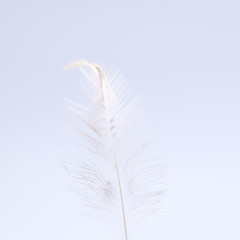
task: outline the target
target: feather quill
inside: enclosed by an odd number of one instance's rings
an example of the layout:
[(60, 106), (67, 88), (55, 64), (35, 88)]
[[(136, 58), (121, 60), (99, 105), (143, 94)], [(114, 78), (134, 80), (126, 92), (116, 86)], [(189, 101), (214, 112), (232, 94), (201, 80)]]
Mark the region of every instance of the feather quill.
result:
[(139, 108), (138, 100), (122, 80), (118, 72), (113, 72), (106, 74), (102, 67), (97, 64), (88, 62), (84, 60), (81, 60), (69, 65), (65, 69), (79, 68), (86, 80), (81, 82), (92, 100), (91, 106), (84, 106), (73, 101), (69, 101), (68, 108), (76, 114), (86, 126), (85, 131), (75, 127), (74, 128), (82, 137), (85, 142), (83, 148), (81, 148), (81, 158), (77, 166), (70, 172), (76, 177), (81, 193), (81, 200), (87, 210), (97, 210), (103, 213), (110, 213), (121, 218), (122, 226), (122, 236), (125, 240), (129, 240), (129, 229), (130, 223), (139, 218), (156, 211), (159, 207), (159, 203), (163, 192), (162, 187), (162, 166), (157, 159), (146, 159), (143, 153), (147, 146), (146, 142), (132, 151), (132, 146), (128, 147), (129, 143), (128, 139), (124, 138), (124, 130)]

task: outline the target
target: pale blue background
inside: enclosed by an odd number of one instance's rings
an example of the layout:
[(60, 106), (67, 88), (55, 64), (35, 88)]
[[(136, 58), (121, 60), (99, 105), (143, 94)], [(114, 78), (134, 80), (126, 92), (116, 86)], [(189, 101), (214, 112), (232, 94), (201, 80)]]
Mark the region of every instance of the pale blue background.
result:
[(240, 240), (239, 224), (240, 220), (240, 125), (239, 93), (240, 61), (240, 2), (235, 0), (191, 0), (109, 1), (105, 0), (31, 1), (2, 0), (0, 4), (0, 24), (1, 28), (0, 49), (0, 76), (1, 82), (0, 93), (1, 131), (0, 190), (0, 239), (9, 240), (78, 240), (106, 239), (105, 231), (96, 223), (91, 226), (81, 217), (78, 199), (74, 193), (65, 191), (68, 180), (58, 161), (65, 154), (71, 154), (67, 149), (73, 134), (66, 122), (67, 114), (63, 107), (65, 97), (82, 100), (82, 93), (77, 83), (79, 73), (61, 71), (65, 65), (79, 58), (84, 58), (90, 61), (109, 64), (121, 69), (130, 85), (140, 96), (145, 107), (145, 116), (142, 120), (149, 132), (160, 135), (160, 152), (168, 158), (167, 194), (163, 201), (162, 213), (149, 221), (140, 239), (162, 240), (213, 240)]

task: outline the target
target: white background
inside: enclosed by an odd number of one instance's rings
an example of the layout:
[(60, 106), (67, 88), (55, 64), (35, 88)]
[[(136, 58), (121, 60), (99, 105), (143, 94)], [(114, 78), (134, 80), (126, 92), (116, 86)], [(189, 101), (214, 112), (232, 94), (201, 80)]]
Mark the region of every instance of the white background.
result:
[(107, 239), (102, 226), (97, 223), (87, 222), (80, 214), (77, 194), (65, 190), (69, 180), (59, 161), (71, 154), (67, 147), (71, 144), (72, 133), (67, 123), (67, 114), (63, 106), (65, 97), (81, 100), (83, 96), (77, 81), (79, 75), (78, 71), (66, 72), (62, 70), (65, 65), (77, 59), (84, 58), (91, 61), (113, 65), (122, 71), (130, 86), (138, 93), (145, 107), (142, 122), (146, 131), (160, 136), (159, 152), (168, 158), (168, 172), (166, 178), (168, 192), (163, 200), (162, 213), (149, 221), (138, 240), (173, 240), (180, 239), (185, 240), (240, 239), (239, 223), (240, 219), (240, 125), (239, 65), (240, 61), (240, 5), (238, 0), (203, 0), (199, 1), (165, 0), (134, 1), (80, 0), (57, 1), (53, 0), (30, 1), (2, 0), (0, 4), (0, 25), (1, 29), (0, 48), (0, 113), (1, 117), (0, 134), (0, 240), (48, 240)]

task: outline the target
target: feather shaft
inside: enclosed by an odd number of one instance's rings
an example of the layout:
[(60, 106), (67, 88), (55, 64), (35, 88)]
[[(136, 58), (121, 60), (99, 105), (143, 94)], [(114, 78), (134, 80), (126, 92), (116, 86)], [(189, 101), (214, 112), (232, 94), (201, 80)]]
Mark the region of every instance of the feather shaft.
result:
[(118, 184), (120, 194), (121, 204), (122, 211), (123, 221), (124, 228), (125, 240), (128, 240), (128, 236), (127, 225), (125, 209), (124, 201), (123, 197), (121, 181), (119, 170), (118, 163), (116, 155), (115, 147), (113, 144), (114, 153), (115, 165), (117, 174)]

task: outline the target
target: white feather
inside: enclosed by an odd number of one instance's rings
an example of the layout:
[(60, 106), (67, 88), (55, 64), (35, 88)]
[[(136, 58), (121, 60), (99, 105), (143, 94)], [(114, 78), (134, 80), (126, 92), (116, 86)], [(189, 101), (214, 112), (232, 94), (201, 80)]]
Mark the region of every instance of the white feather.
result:
[(131, 222), (138, 218), (154, 212), (159, 208), (159, 203), (162, 193), (162, 168), (158, 160), (150, 160), (145, 159), (143, 154), (146, 144), (144, 144), (133, 151), (127, 144), (129, 139), (124, 139), (124, 128), (130, 120), (135, 114), (139, 106), (137, 99), (128, 89), (117, 71), (107, 75), (99, 65), (81, 60), (66, 67), (66, 69), (78, 67), (87, 79), (82, 83), (90, 96), (92, 103), (89, 107), (81, 105), (69, 100), (68, 108), (78, 115), (87, 128), (85, 131), (75, 128), (85, 142), (83, 148), (81, 148), (81, 158), (78, 164), (73, 168), (69, 168), (77, 180), (77, 185), (81, 193), (81, 201), (87, 209), (109, 214), (120, 218), (122, 223), (121, 227), (123, 236), (125, 240), (129, 240), (129, 227)]

